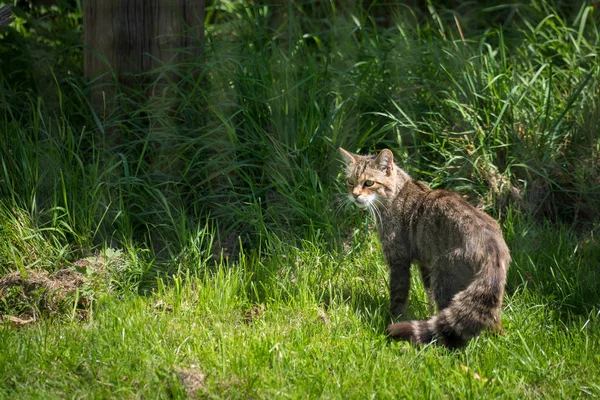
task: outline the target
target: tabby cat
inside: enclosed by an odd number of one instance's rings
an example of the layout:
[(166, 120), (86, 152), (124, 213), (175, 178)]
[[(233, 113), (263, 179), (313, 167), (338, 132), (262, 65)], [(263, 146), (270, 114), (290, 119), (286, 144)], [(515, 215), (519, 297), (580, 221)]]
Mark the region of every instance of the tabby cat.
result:
[(491, 217), (467, 203), (462, 197), (448, 190), (431, 190), (426, 184), (414, 180), (394, 163), (392, 151), (385, 149), (375, 155), (364, 156), (355, 154), (339, 148), (346, 165), (346, 180), (349, 197), (359, 208), (369, 210), (376, 218), (379, 237), (390, 272), (389, 288), (390, 292), (390, 310), (394, 318), (405, 313), (409, 291), (411, 262), (418, 264), (424, 285), (430, 298), (436, 303), (439, 313), (427, 320), (404, 321), (388, 325), (387, 332), (391, 337), (406, 340), (416, 344), (436, 342), (451, 348), (461, 347), (487, 327), (492, 327), (502, 332), (501, 322), (499, 317), (510, 258), (509, 251), (497, 222)]

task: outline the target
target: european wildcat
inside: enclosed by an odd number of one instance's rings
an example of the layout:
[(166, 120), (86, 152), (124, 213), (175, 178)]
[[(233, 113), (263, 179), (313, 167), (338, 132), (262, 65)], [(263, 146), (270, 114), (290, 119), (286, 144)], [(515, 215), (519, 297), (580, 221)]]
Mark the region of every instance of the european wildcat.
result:
[(451, 348), (460, 347), (486, 327), (494, 327), (501, 331), (500, 312), (510, 255), (497, 222), (485, 213), (473, 207), (457, 194), (446, 190), (432, 190), (424, 183), (411, 179), (407, 173), (394, 164), (392, 151), (385, 149), (375, 156), (363, 156), (350, 153), (340, 148), (341, 154), (346, 164), (346, 174), (349, 197), (358, 207), (371, 211), (376, 217), (379, 237), (390, 272), (390, 310), (395, 318), (404, 313), (408, 297), (410, 281), (410, 266), (413, 261), (418, 263), (425, 287), (438, 308), (439, 314), (423, 321), (407, 321), (388, 325), (387, 332), (392, 337), (410, 341), (415, 344), (423, 344), (435, 341)]

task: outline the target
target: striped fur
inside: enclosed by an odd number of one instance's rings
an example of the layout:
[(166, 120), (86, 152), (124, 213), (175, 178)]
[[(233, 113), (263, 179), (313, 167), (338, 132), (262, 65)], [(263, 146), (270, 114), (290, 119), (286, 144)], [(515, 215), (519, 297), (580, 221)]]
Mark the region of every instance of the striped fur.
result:
[(404, 321), (389, 325), (387, 331), (391, 337), (406, 340), (416, 344), (435, 342), (451, 348), (461, 347), (487, 327), (493, 327), (501, 331), (500, 312), (510, 255), (497, 222), (485, 213), (473, 207), (455, 193), (445, 190), (432, 190), (424, 183), (412, 180), (408, 174), (393, 163), (393, 156), (390, 150), (384, 150), (376, 156), (361, 156), (339, 149), (346, 163), (346, 173), (349, 197), (352, 202), (372, 213), (377, 221), (378, 231), (385, 258), (390, 268), (390, 311), (395, 318), (404, 314), (408, 298), (411, 262), (418, 264), (424, 284), (432, 300), (436, 303), (439, 314), (423, 321)]

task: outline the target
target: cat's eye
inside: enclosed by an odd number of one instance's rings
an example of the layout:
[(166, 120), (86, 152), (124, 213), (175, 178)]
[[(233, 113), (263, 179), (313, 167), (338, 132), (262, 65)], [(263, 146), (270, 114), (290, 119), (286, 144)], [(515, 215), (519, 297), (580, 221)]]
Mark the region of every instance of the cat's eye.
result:
[(373, 186), (375, 182), (372, 180), (368, 180), (364, 181), (364, 187), (369, 187)]
[(347, 185), (350, 186), (354, 186), (354, 183), (353, 182), (349, 177), (346, 181)]

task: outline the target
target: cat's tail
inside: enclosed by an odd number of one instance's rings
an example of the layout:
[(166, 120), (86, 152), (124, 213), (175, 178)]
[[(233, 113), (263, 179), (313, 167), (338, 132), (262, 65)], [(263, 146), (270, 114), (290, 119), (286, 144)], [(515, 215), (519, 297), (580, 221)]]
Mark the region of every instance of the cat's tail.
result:
[(503, 297), (506, 278), (506, 273), (510, 259), (490, 255), (481, 269), (467, 288), (455, 295), (450, 304), (437, 315), (427, 320), (415, 320), (396, 323), (388, 326), (387, 331), (391, 337), (409, 341), (415, 344), (426, 344), (434, 341), (449, 348), (456, 348), (464, 346), (470, 339), (476, 336), (485, 328), (495, 326), (501, 330), (499, 315)]

